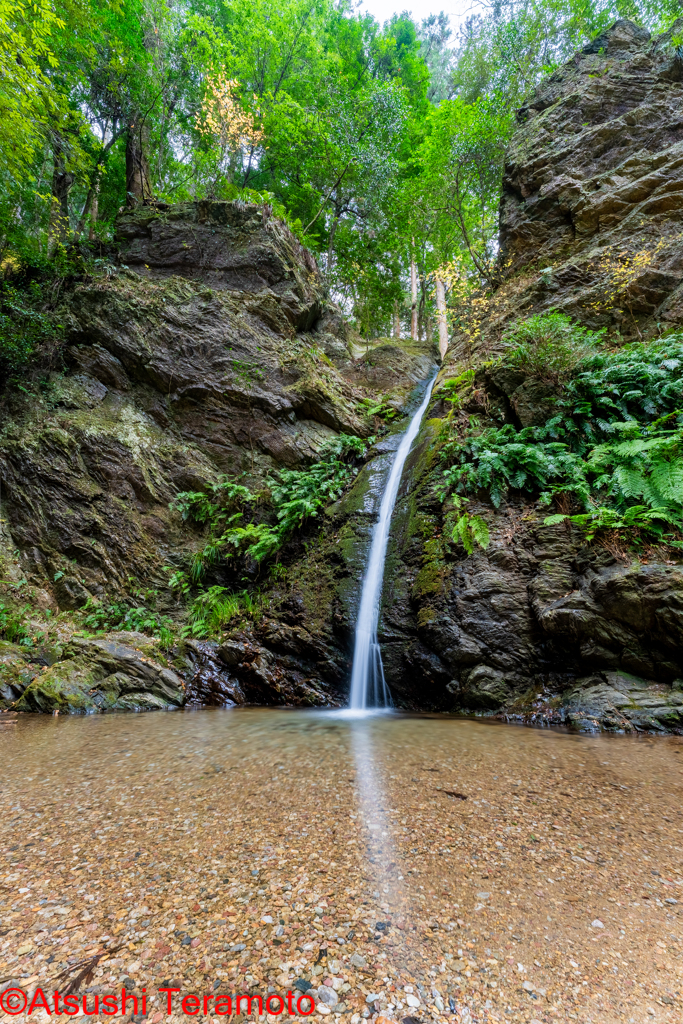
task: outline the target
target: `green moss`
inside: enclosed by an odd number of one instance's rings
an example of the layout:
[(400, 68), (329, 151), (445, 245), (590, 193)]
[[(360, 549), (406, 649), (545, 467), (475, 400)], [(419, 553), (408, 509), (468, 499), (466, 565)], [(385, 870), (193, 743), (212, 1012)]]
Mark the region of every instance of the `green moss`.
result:
[(439, 617), (438, 611), (430, 606), (427, 606), (420, 609), (417, 616), (418, 627), (423, 628), (428, 626), (432, 623), (438, 621)]
[(75, 658), (68, 661), (60, 662), (43, 672), (31, 682), (15, 706), (18, 711), (40, 712), (63, 711), (67, 713), (80, 713), (98, 708), (89, 692), (96, 680), (91, 667), (84, 658)]
[(420, 598), (431, 593), (440, 594), (443, 588), (444, 574), (442, 565), (436, 561), (429, 561), (423, 567), (417, 575), (414, 582), (413, 589), (413, 597)]

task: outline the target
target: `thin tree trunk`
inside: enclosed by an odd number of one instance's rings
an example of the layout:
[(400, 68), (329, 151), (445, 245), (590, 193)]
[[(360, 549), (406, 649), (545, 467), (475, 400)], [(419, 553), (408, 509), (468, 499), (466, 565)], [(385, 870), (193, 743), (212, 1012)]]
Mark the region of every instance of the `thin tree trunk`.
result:
[(126, 142), (126, 180), (127, 206), (132, 207), (152, 198), (149, 169), (148, 154), (148, 131), (140, 115), (128, 127)]
[(401, 328), (399, 310), (399, 304), (397, 300), (394, 301), (393, 329), (394, 338), (400, 340), (401, 336)]
[(48, 252), (52, 254), (58, 244), (63, 243), (66, 239), (69, 227), (69, 194), (74, 181), (74, 175), (66, 170), (65, 156), (61, 141), (58, 137), (53, 143), (53, 170), (51, 196), (51, 203), (48, 232)]
[(333, 266), (334, 252), (334, 240), (339, 221), (339, 216), (335, 215), (330, 232), (328, 244), (327, 263), (327, 269), (326, 267), (328, 278), (331, 272)]
[(426, 280), (421, 274), (419, 279), (420, 287), (420, 296), (418, 308), (418, 336), (421, 342), (425, 338), (427, 316), (426, 311)]
[(99, 182), (92, 200), (90, 217), (89, 238), (91, 242), (95, 240), (95, 228), (98, 218), (98, 206)]
[(95, 221), (97, 218), (97, 211), (99, 187), (101, 172), (101, 165), (98, 163), (93, 172), (90, 185), (77, 226), (75, 230), (73, 240), (74, 244), (78, 242), (84, 230), (87, 219), (92, 210), (94, 210)]
[(418, 340), (418, 318), (417, 295), (417, 266), (412, 258), (410, 267), (411, 277), (411, 340)]
[(439, 339), (439, 350), (443, 361), (449, 344), (448, 337), (448, 330), (446, 313), (445, 286), (444, 281), (438, 277), (436, 279), (436, 294), (437, 316)]

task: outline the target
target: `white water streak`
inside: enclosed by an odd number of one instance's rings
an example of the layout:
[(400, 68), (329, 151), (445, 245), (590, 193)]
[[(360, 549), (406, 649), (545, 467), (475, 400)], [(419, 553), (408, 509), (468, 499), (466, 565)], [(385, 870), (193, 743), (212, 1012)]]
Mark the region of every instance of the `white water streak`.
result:
[(406, 459), (419, 430), (422, 418), (430, 401), (435, 376), (428, 384), (423, 401), (413, 417), (401, 441), (395, 456), (381, 502), (378, 520), (374, 528), (367, 566), (363, 581), (359, 611), (356, 625), (354, 654), (350, 693), (350, 709), (360, 710), (370, 707), (386, 707), (391, 705), (390, 695), (385, 680), (377, 632), (385, 563), (391, 520)]

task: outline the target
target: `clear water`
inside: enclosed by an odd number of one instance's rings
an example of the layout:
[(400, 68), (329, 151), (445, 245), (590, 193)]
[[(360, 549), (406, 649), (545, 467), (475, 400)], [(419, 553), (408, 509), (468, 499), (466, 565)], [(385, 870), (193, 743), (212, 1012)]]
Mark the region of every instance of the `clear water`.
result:
[[(0, 816), (0, 991), (8, 978), (27, 989), (38, 982), (51, 992), (61, 971), (75, 970), (105, 947), (113, 956), (97, 968), (90, 987), (120, 993), (124, 978), (151, 996), (169, 979), (185, 993), (286, 991), (300, 976), (320, 986), (325, 978), (347, 979), (332, 1024), (355, 1024), (373, 992), (372, 1010), (396, 1020), (471, 1022), (548, 1020), (610, 1023), (651, 1020), (646, 1007), (657, 1005), (657, 1021), (678, 1024), (681, 1016), (672, 990), (681, 988), (680, 960), (665, 952), (679, 933), (680, 806), (683, 796), (682, 739), (582, 736), (437, 715), (242, 708), (131, 715), (72, 717), (0, 715)], [(148, 1020), (166, 1022), (165, 1002), (158, 999)], [(668, 1005), (649, 998), (653, 977)], [(533, 983), (537, 1000), (522, 989), (520, 977)], [(574, 983), (572, 958), (583, 975)]]
[(398, 447), (381, 501), (378, 521), (374, 527), (366, 571), (364, 576), (355, 633), (355, 643), (350, 692), (349, 708), (358, 711), (368, 708), (391, 707), (391, 700), (384, 674), (380, 648), (377, 635), (380, 601), (382, 592), (384, 571), (391, 521), (405, 462), (419, 430), (422, 418), (430, 401), (435, 375), (428, 384), (423, 401), (413, 417)]

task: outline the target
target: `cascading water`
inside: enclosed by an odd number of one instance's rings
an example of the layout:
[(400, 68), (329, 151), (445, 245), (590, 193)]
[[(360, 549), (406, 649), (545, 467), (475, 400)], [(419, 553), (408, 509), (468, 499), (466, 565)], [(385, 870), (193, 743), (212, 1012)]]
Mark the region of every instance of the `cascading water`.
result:
[(404, 465), (431, 397), (431, 392), (436, 374), (427, 385), (424, 399), (412, 419), (397, 449), (381, 502), (378, 520), (373, 530), (373, 536), (363, 583), (355, 633), (355, 643), (349, 705), (352, 710), (362, 710), (369, 707), (387, 707), (392, 705), (384, 674), (377, 632), (385, 562), (391, 521)]

